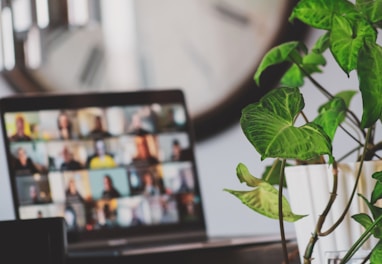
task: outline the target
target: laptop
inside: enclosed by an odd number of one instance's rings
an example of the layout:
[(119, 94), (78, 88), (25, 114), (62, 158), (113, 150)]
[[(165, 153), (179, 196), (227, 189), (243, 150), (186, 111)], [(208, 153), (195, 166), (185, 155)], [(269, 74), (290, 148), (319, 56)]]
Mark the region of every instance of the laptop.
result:
[(16, 219), (29, 219), (55, 217), (64, 217), (67, 226), (68, 252), (75, 256), (93, 254), (116, 255), (133, 250), (152, 248), (156, 245), (176, 245), (207, 240), (206, 220), (203, 211), (203, 200), (200, 189), (194, 155), (194, 136), (183, 92), (179, 88), (157, 91), (117, 92), (98, 92), (63, 94), (33, 94), (9, 96), (0, 100), (1, 121)]

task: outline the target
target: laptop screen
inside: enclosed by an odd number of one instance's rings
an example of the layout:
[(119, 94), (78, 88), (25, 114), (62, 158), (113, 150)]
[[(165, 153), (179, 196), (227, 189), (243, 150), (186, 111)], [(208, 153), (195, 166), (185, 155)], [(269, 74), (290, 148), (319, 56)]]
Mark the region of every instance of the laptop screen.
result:
[(65, 217), (68, 229), (68, 236), (71, 240), (82, 241), (111, 238), (123, 238), (161, 235), (188, 231), (205, 232), (205, 224), (193, 148), (193, 136), (184, 96), (180, 90), (163, 90), (157, 91), (93, 93), (77, 94), (48, 94), (17, 96), (3, 98), (0, 103), (3, 131), (16, 216), (20, 219), (29, 219), (43, 217)]

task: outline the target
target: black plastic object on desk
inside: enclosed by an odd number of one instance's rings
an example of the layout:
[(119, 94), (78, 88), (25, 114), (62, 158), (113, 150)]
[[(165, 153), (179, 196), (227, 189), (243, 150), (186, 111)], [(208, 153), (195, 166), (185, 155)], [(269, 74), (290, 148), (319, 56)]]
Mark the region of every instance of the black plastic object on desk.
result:
[(67, 258), (66, 247), (67, 241), (66, 237), (65, 222), (63, 218), (56, 217), (54, 218), (47, 218), (24, 220), (12, 220), (0, 221), (0, 263), (28, 263), (51, 264), (65, 264)]

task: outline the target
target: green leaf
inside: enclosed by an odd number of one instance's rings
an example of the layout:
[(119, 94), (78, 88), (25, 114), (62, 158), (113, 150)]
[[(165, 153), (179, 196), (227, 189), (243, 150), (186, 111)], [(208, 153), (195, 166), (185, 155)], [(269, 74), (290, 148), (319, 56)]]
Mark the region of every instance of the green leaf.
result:
[[(366, 229), (367, 229), (373, 224), (373, 220), (371, 217), (364, 213), (360, 213), (352, 216), (353, 219), (360, 224)], [(374, 237), (379, 238), (380, 238), (381, 234), (381, 230), (382, 230), (380, 225), (376, 225), (371, 231)]]
[(369, 201), (373, 204), (377, 202), (378, 200), (382, 198), (382, 183), (380, 182), (378, 182), (376, 183), (371, 195), (371, 200)]
[(353, 219), (360, 224), (366, 229), (372, 225), (373, 223), (373, 221), (370, 216), (364, 213), (360, 213), (352, 216)]
[(367, 0), (357, 0), (356, 2), (356, 6), (367, 18), (371, 23), (378, 23), (382, 21), (382, 0), (377, 0), (373, 1)]
[(336, 131), (339, 125), (345, 120), (346, 112), (347, 108), (343, 99), (339, 97), (335, 97), (327, 103), (320, 107), (319, 111), (319, 115), (315, 118), (313, 122), (321, 126), (330, 138), (332, 141)]
[(382, 199), (382, 171), (377, 172), (373, 173), (372, 178), (377, 180), (371, 195), (370, 203), (374, 204), (380, 199)]
[(363, 198), (363, 200), (367, 205), (369, 209), (372, 214), (374, 219), (378, 218), (382, 213), (382, 209), (378, 207), (375, 206), (365, 198), (362, 194), (358, 194), (359, 198), (360, 196), (362, 200)]
[(236, 169), (236, 172), (240, 182), (243, 183), (244, 181), (247, 185), (248, 186), (252, 187), (256, 187), (263, 181), (251, 175), (247, 168), (244, 164), (240, 163), (239, 163)]
[[(250, 174), (250, 173), (245, 165), (241, 163), (237, 167), (237, 175), (241, 183), (245, 182), (249, 187), (255, 187), (255, 190), (245, 191), (238, 191), (227, 189), (223, 190), (232, 194), (238, 198), (246, 205), (250, 208), (259, 213), (270, 218), (277, 219), (279, 218), (278, 197), (278, 190), (271, 185), (267, 182), (257, 178)], [(283, 217), (284, 221), (293, 222), (305, 216), (294, 214), (291, 210), (290, 205), (286, 198), (283, 195), (282, 200), (283, 213)]]
[[(279, 185), (280, 179), (280, 175), (282, 168), (282, 161), (278, 159), (276, 159), (271, 166), (267, 166), (266, 165), (265, 170), (262, 175), (262, 180), (263, 180), (271, 184), (272, 185)], [(291, 164), (286, 163), (285, 166), (291, 166)], [(285, 180), (284, 183), (284, 187), (287, 187), (286, 182)]]
[(304, 103), (302, 95), (297, 88), (291, 88), (283, 87), (268, 92), (259, 102), (246, 106), (242, 111), (240, 122), (243, 131), (245, 135), (261, 156), (262, 160), (268, 157), (291, 159), (308, 160), (327, 153), (331, 158), (331, 143), (330, 139), (321, 127), (313, 123), (309, 123), (300, 127), (293, 127), (294, 121), (299, 113), (304, 108)]
[(360, 19), (356, 22), (352, 22), (345, 18), (340, 16), (334, 16), (333, 21), (332, 30), (330, 34), (330, 49), (334, 57), (339, 65), (346, 74), (348, 74), (353, 70), (357, 68), (358, 55), (360, 48), (364, 45), (364, 41), (368, 40), (375, 43), (376, 37), (376, 32), (374, 28), (368, 23), (364, 19)]
[[(318, 72), (322, 72), (320, 68), (318, 66), (327, 64), (326, 63), (326, 61), (322, 54), (314, 53), (315, 52), (307, 54), (303, 57), (302, 58), (302, 62), (300, 65), (304, 70), (307, 74), (310, 74)], [(292, 87), (299, 87), (303, 86), (304, 82), (304, 78), (305, 76), (303, 72), (301, 70), (298, 65), (294, 64), (293, 64), (284, 75), (281, 80), (280, 83), (285, 86)]]
[(304, 75), (296, 64), (293, 64), (286, 72), (283, 76), (280, 81), (280, 84), (290, 87), (301, 87), (304, 83)]
[(303, 61), (301, 65), (305, 72), (310, 75), (314, 73), (320, 73), (323, 71), (318, 67), (321, 66), (322, 66), (326, 64), (326, 60), (322, 54), (314, 53), (315, 52), (311, 53), (310, 53), (303, 57)]
[(268, 51), (266, 55), (264, 56), (257, 69), (254, 76), (254, 80), (255, 80), (257, 85), (261, 84), (260, 83), (260, 77), (263, 72), (269, 67), (273, 65), (279, 64), (285, 62), (290, 61), (291, 57), (297, 57), (298, 59), (298, 54), (297, 49), (300, 45), (299, 42), (293, 41), (291, 42), (287, 42), (275, 47)]
[(351, 90), (344, 90), (346, 91), (342, 91), (336, 94), (335, 93), (335, 97), (339, 97), (343, 99), (347, 108), (351, 107), (350, 106), (350, 103), (354, 96), (355, 95), (357, 94), (357, 91)]
[(361, 124), (362, 127), (365, 128), (371, 127), (376, 121), (382, 117), (382, 70), (382, 48), (376, 44), (367, 42), (360, 50), (358, 62), (358, 77), (360, 81), (360, 88), (362, 96), (363, 106), (363, 114)]
[(312, 49), (312, 52), (319, 54), (323, 54), (329, 47), (330, 42), (329, 41), (329, 32), (326, 32), (326, 33), (319, 37), (315, 44), (314, 45)]
[(303, 65), (307, 65), (305, 64), (312, 65), (324, 65), (326, 64), (326, 60), (324, 56), (322, 54), (318, 53), (312, 52), (303, 57)]
[(311, 26), (315, 28), (330, 30), (332, 25), (332, 19), (334, 15), (339, 15), (351, 19), (355, 19), (360, 16), (352, 3), (348, 1), (344, 0), (318, 0), (314, 1), (308, 0), (300, 0), (294, 9), (289, 19), (291, 22), (296, 18), (300, 20), (306, 24)]
[(372, 178), (377, 180), (378, 181), (382, 183), (382, 171), (377, 171), (379, 172), (374, 172), (372, 176)]
[[(242, 201), (243, 205), (244, 204), (253, 210), (267, 217), (274, 219), (278, 219), (279, 217), (278, 210), (279, 212), (278, 203), (278, 190), (267, 182), (262, 182), (256, 189), (249, 191), (238, 191), (227, 189), (224, 190), (232, 194)], [(300, 219), (306, 215), (297, 215), (293, 213), (287, 200), (283, 195), (282, 201), (283, 207), (283, 220), (290, 222), (294, 222)]]
[(372, 253), (370, 257), (370, 263), (373, 264), (381, 264), (382, 256), (382, 243), (380, 240), (374, 248), (373, 247)]
[[(372, 218), (368, 215), (364, 213), (360, 213), (352, 216), (353, 219), (360, 224), (366, 229), (368, 229), (374, 222)], [(381, 238), (382, 230), (382, 226), (377, 224), (371, 231), (374, 237), (379, 238)]]

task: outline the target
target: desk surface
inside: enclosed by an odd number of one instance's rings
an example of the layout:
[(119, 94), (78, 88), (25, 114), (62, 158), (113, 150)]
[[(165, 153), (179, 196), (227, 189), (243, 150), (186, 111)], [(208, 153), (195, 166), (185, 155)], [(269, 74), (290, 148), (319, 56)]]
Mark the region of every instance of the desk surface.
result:
[[(225, 238), (217, 238), (206, 244), (202, 243), (192, 243), (185, 245), (160, 246), (149, 249), (134, 249), (122, 251), (122, 254), (113, 256), (104, 256), (100, 255), (91, 257), (77, 256), (73, 256), (68, 259), (67, 264), (79, 264), (90, 263), (94, 264), (103, 263), (113, 264), (132, 263), (159, 263), (164, 263), (168, 264), (172, 263), (193, 264), (215, 263), (224, 264), (243, 264), (282, 263), (283, 257), (281, 242), (277, 241), (276, 237), (269, 236), (265, 237), (252, 237), (230, 238), (228, 244)], [(288, 241), (288, 251), (291, 256), (290, 264), (300, 264), (296, 241), (293, 239)]]

